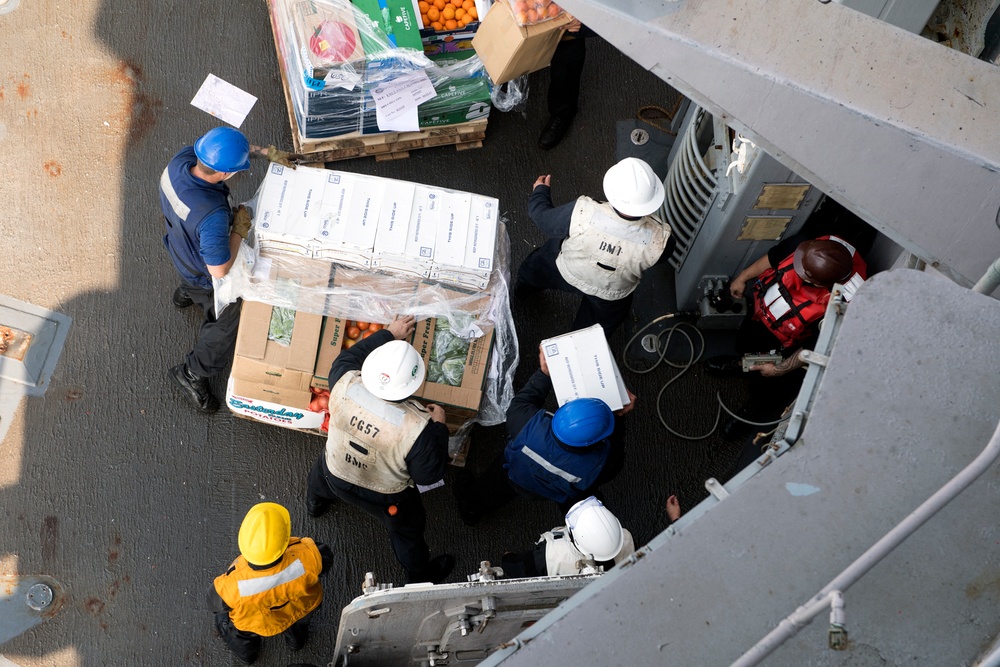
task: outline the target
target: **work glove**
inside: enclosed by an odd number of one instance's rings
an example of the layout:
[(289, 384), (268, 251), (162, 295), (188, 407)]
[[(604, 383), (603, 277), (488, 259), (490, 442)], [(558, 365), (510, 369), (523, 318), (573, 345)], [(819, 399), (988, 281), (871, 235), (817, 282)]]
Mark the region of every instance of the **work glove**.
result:
[(297, 166), (296, 161), (301, 160), (302, 156), (298, 154), (291, 153), (278, 149), (273, 145), (269, 145), (263, 152), (270, 162), (276, 163), (294, 170)]
[(246, 240), (252, 225), (252, 220), (250, 212), (245, 206), (241, 204), (236, 209), (233, 221), (232, 231)]

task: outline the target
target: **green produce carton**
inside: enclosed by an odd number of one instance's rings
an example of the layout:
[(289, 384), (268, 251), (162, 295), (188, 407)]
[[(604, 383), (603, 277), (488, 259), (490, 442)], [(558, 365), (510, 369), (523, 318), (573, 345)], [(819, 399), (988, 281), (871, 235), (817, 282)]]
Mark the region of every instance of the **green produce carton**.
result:
[(359, 26), (363, 48), (368, 56), (380, 53), (388, 46), (399, 48), (408, 48), (422, 51), (423, 45), (420, 35), (419, 14), (412, 0), (352, 0), (353, 5), (366, 15), (370, 22), (368, 31)]
[(419, 124), (421, 128), (461, 123), (488, 118), (491, 109), (489, 85), (484, 77), (474, 77), (465, 79), (447, 79), (435, 84), (436, 96), (418, 107)]

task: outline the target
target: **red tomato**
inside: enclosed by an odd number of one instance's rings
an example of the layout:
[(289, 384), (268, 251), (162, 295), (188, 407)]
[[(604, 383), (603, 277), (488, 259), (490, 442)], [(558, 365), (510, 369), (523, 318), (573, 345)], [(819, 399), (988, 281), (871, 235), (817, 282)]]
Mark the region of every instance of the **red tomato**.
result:
[(367, 322), (363, 322), (359, 321), (356, 324), (359, 329), (363, 331), (369, 329), (371, 323)]
[(317, 405), (319, 409), (316, 411), (328, 410), (329, 404), (329, 395), (327, 394), (325, 395), (319, 395), (314, 401)]

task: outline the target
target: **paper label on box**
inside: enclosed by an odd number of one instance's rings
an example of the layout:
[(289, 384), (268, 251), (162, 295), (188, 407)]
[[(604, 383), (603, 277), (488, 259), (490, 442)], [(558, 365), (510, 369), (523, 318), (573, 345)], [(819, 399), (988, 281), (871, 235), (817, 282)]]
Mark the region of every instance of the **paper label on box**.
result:
[(293, 172), (287, 212), (282, 218), (282, 224), (269, 230), (272, 233), (279, 233), (287, 236), (310, 240), (318, 237), (321, 224), (321, 206), (324, 199), (324, 192), (327, 180), (325, 170), (304, 167), (300, 167)]

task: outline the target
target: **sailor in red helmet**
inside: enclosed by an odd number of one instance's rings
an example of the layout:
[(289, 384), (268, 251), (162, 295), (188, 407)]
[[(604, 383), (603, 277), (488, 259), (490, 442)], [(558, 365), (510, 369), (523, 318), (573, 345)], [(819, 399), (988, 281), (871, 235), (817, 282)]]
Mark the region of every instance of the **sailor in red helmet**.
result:
[[(797, 353), (803, 348), (814, 345), (834, 284), (844, 285), (844, 296), (848, 301), (867, 278), (867, 264), (853, 245), (838, 236), (827, 235), (805, 241), (795, 236), (778, 244), (765, 255), (739, 273), (731, 282), (730, 291), (734, 298), (747, 298), (748, 312), (736, 338), (736, 348), (739, 355), (775, 351), (784, 358), (779, 362), (758, 364), (752, 368), (751, 400), (740, 411), (740, 416), (753, 421), (769, 421), (778, 417), (770, 409), (781, 409), (792, 401), (804, 375), (795, 371), (806, 366)], [(741, 372), (741, 363), (739, 357), (714, 357), (706, 360), (706, 371), (719, 376)], [(735, 438), (748, 432), (748, 425), (732, 419), (723, 424), (721, 431), (724, 437)], [(782, 380), (758, 382), (762, 377)]]

